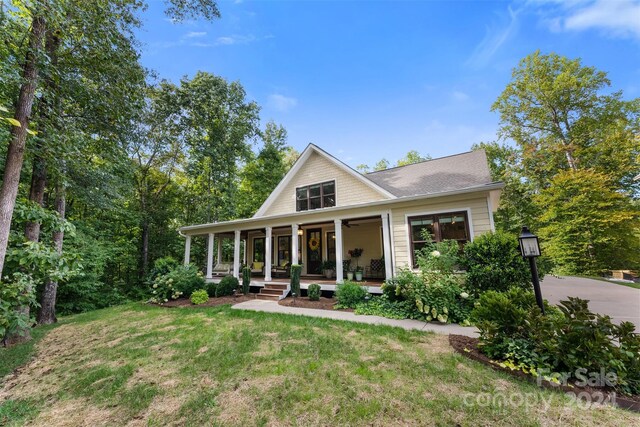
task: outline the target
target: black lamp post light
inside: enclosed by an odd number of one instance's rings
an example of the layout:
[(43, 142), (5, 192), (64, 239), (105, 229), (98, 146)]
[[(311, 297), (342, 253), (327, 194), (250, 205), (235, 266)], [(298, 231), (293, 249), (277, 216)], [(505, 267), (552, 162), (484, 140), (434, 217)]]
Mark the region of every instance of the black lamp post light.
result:
[(519, 238), (519, 243), (522, 256), (529, 259), (533, 285), (537, 303), (543, 314), (545, 314), (536, 261), (536, 258), (541, 255), (539, 244), (538, 237), (529, 231), (528, 227), (523, 226)]

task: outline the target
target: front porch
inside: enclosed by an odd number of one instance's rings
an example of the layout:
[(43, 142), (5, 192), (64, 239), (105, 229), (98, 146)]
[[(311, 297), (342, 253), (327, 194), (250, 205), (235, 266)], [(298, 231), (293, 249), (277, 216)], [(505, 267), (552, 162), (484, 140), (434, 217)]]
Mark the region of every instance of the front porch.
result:
[[(203, 234), (186, 234), (184, 264), (190, 263), (191, 241), (193, 237), (206, 237), (206, 279), (216, 281), (229, 274), (241, 279), (243, 265), (252, 269), (251, 286), (262, 287), (268, 283), (290, 283), (289, 272), (292, 264), (302, 264), (301, 288), (305, 289), (312, 283), (319, 283), (324, 291), (334, 291), (336, 283), (342, 283), (349, 273), (359, 271), (362, 275), (362, 285), (368, 287), (372, 293), (380, 293), (380, 286), (384, 280), (392, 277), (392, 253), (389, 214), (385, 212), (367, 216), (301, 222), (303, 218), (290, 218), (298, 221), (289, 225), (267, 225), (260, 228), (245, 219), (241, 227), (229, 230), (230, 224), (210, 224), (211, 233)], [(326, 277), (325, 270), (333, 270), (332, 279)], [(352, 256), (354, 252), (361, 252), (361, 257)]]
[[(303, 276), (300, 280), (300, 288), (303, 290), (307, 290), (310, 284), (319, 284), (322, 291), (335, 292), (336, 286), (336, 280), (331, 279)], [(290, 285), (290, 278), (278, 278), (267, 281), (264, 277), (251, 277), (250, 287), (257, 288), (262, 288), (267, 284), (275, 284)], [(381, 287), (385, 279), (367, 279), (357, 283), (367, 288), (368, 292), (372, 294), (381, 294), (382, 292)], [(221, 277), (216, 277), (212, 278), (208, 278), (207, 281), (217, 283), (223, 278)]]

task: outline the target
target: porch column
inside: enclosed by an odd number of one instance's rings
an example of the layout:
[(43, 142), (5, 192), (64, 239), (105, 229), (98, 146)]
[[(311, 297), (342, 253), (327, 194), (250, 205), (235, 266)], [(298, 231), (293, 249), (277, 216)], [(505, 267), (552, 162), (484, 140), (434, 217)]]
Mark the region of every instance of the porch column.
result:
[(221, 263), (222, 261), (222, 235), (219, 235), (218, 239), (217, 240), (217, 254), (216, 263)]
[(190, 251), (191, 241), (191, 237), (190, 235), (186, 235), (185, 245), (184, 260), (184, 265), (188, 265), (190, 262)]
[(235, 230), (234, 247), (233, 270), (233, 276), (239, 279), (240, 265), (240, 230)]
[(243, 263), (246, 265), (250, 265), (250, 263), (248, 263), (247, 252), (247, 250), (248, 238), (242, 241), (244, 242), (243, 249)]
[(215, 237), (214, 233), (209, 233), (208, 236), (208, 244), (207, 259), (207, 263), (206, 278), (212, 278), (213, 263), (213, 259), (214, 253), (213, 255), (214, 247), (214, 237)]
[(291, 246), (292, 244), (291, 250), (292, 254), (291, 255), (291, 264), (297, 264), (299, 263), (298, 256), (298, 225), (296, 224), (292, 224), (291, 229), (292, 227), (292, 241)]
[(271, 275), (272, 259), (272, 227), (266, 227), (265, 230), (266, 237), (265, 240), (265, 261), (264, 269), (265, 278), (264, 276), (265, 281), (271, 281), (272, 279)]
[(343, 248), (342, 225), (342, 221), (343, 220), (339, 219), (334, 220), (335, 228), (335, 239), (336, 261), (336, 282), (338, 283), (343, 282)]
[(382, 221), (383, 243), (383, 247), (385, 263), (385, 276), (386, 280), (391, 279), (393, 275), (392, 266), (392, 257), (390, 232), (389, 221), (389, 217), (387, 213), (381, 215)]

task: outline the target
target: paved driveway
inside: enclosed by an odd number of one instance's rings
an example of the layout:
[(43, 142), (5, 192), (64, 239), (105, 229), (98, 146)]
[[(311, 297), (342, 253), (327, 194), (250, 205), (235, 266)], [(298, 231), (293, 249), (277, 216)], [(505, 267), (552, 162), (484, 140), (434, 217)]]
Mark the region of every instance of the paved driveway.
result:
[(628, 321), (633, 322), (636, 326), (636, 330), (640, 332), (640, 290), (625, 286), (592, 279), (572, 277), (565, 277), (559, 278), (548, 276), (542, 281), (542, 292), (544, 298), (555, 304), (569, 296), (577, 297), (589, 300), (589, 308), (594, 312), (611, 316), (615, 322)]

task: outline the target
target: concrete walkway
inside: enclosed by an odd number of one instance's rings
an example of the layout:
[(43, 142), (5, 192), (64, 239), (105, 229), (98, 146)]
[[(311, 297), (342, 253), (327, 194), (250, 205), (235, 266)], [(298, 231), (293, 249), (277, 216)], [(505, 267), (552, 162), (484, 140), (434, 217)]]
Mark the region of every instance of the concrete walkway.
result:
[(578, 297), (589, 301), (589, 310), (604, 315), (610, 315), (615, 322), (628, 321), (636, 324), (636, 330), (640, 332), (640, 289), (633, 288), (605, 281), (576, 277), (564, 277), (558, 278), (548, 275), (541, 283), (543, 297), (553, 304), (557, 304), (562, 300), (566, 300), (568, 296)]
[(398, 327), (408, 330), (415, 330), (430, 331), (441, 334), (454, 334), (474, 337), (478, 336), (477, 330), (473, 327), (463, 327), (456, 324), (449, 324), (445, 325), (436, 323), (427, 323), (416, 320), (406, 319), (400, 320), (368, 315), (357, 315), (352, 312), (326, 310), (284, 306), (280, 305), (275, 301), (260, 300), (256, 300), (248, 301), (231, 306), (233, 309), (248, 310), (275, 313), (298, 315), (348, 321), (369, 324), (384, 325)]

